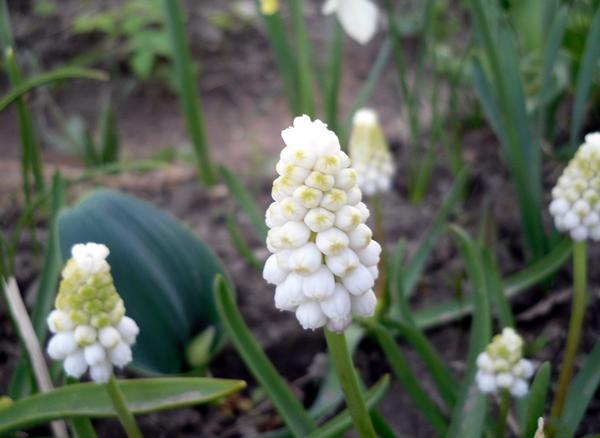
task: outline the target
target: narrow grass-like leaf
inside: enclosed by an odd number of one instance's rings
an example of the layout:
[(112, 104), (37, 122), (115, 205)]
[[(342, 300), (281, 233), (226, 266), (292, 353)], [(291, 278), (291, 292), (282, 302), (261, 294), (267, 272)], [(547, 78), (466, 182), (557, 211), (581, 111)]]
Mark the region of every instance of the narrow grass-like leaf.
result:
[(433, 429), (441, 436), (445, 436), (448, 425), (442, 413), (426, 392), (417, 381), (419, 381), (408, 365), (405, 357), (392, 336), (383, 326), (377, 323), (369, 324), (369, 326), (386, 357), (388, 363), (405, 390), (413, 400), (415, 404), (426, 418)]
[(472, 78), (474, 86), (482, 108), (483, 109), (488, 120), (501, 143), (506, 144), (507, 140), (500, 113), (500, 110), (497, 105), (494, 94), (492, 90), (491, 85), (487, 79), (480, 61), (477, 57), (474, 57), (472, 61)]
[(300, 97), (300, 105), (303, 113), (313, 118), (315, 114), (315, 101), (313, 89), (313, 80), (311, 62), (310, 44), (306, 30), (305, 16), (302, 0), (289, 0), (296, 44), (295, 51), (298, 57), (298, 82)]
[[(341, 436), (352, 427), (352, 420), (349, 412), (346, 408), (344, 411), (337, 415), (311, 434), (308, 436), (314, 438), (322, 438), (337, 437)], [(364, 394), (365, 404), (369, 410), (373, 409), (377, 406), (384, 396), (390, 384), (390, 379), (388, 375), (385, 375), (372, 387)]]
[[(104, 386), (93, 383), (82, 383), (62, 387), (46, 393), (40, 393), (13, 403), (0, 411), (0, 434), (4, 435), (10, 432), (22, 430), (57, 419), (81, 417), (98, 418), (114, 417), (116, 414)], [(245, 381), (207, 378), (158, 378), (154, 379), (134, 379), (121, 381), (120, 386), (130, 411), (135, 415), (191, 406), (211, 402), (235, 393), (245, 387)]]
[(445, 230), (445, 225), (448, 217), (463, 192), (468, 176), (467, 170), (463, 169), (456, 177), (437, 214), (433, 222), (429, 227), (426, 232), (417, 251), (403, 270), (401, 277), (402, 283), (399, 288), (399, 292), (404, 294), (405, 297), (410, 297), (414, 292), (416, 286), (421, 276), (427, 260), (438, 238)]
[(562, 415), (560, 419), (562, 423), (573, 436), (575, 434), (583, 417), (600, 385), (600, 340), (587, 357), (582, 368), (572, 382), (569, 388)]
[(119, 142), (116, 115), (109, 101), (102, 112), (100, 127), (100, 148), (99, 152), (102, 164), (106, 164), (118, 161), (119, 147)]
[(301, 115), (300, 99), (298, 91), (298, 73), (297, 62), (293, 55), (294, 52), (289, 42), (284, 23), (278, 11), (277, 13), (269, 15), (262, 14), (263, 20), (269, 41), (278, 67), (288, 101), (289, 108), (292, 115)]
[[(353, 117), (356, 111), (365, 105), (375, 86), (378, 82), (384, 69), (387, 66), (392, 49), (392, 43), (388, 37), (383, 43), (365, 81), (358, 92), (343, 126), (343, 131), (339, 137), (345, 140), (352, 124)], [(345, 147), (347, 141), (342, 141), (342, 146)]]
[(101, 71), (92, 69), (87, 69), (76, 67), (63, 67), (48, 72), (37, 75), (22, 82), (13, 88), (0, 99), (0, 111), (5, 110), (8, 106), (36, 88), (47, 85), (51, 83), (68, 79), (87, 79), (103, 81), (109, 80), (107, 74)]
[[(565, 238), (547, 255), (518, 273), (514, 274), (502, 282), (505, 296), (510, 299), (525, 291), (532, 286), (542, 281), (547, 278), (565, 264), (569, 260), (572, 249), (572, 242), (569, 238)], [(472, 298), (468, 296), (459, 300), (457, 299), (450, 300), (444, 303), (418, 310), (414, 312), (414, 320), (418, 327), (426, 329), (450, 322), (470, 314), (473, 310)]]
[(393, 329), (411, 345), (419, 355), (428, 369), (436, 385), (437, 389), (444, 401), (450, 412), (456, 402), (458, 383), (443, 362), (431, 343), (424, 334), (420, 330), (409, 323), (390, 319), (386, 319), (384, 322)]
[(242, 359), (267, 394), (289, 429), (296, 436), (306, 436), (316, 429), (316, 426), (305, 410), (301, 403), (296, 399), (281, 376), (274, 367), (250, 332), (241, 315), (236, 305), (232, 291), (221, 276), (216, 276), (214, 288), (215, 299), (220, 317), (231, 340)]
[(515, 327), (514, 318), (508, 301), (504, 291), (497, 267), (489, 250), (482, 250), (482, 265), (484, 269), (486, 281), (490, 299), (494, 304), (501, 327)]
[(248, 217), (257, 235), (262, 239), (266, 239), (268, 229), (265, 223), (264, 214), (260, 212), (250, 193), (239, 181), (232, 172), (223, 166), (220, 166), (219, 170), (225, 182), (243, 210)]
[(163, 10), (166, 28), (169, 36), (178, 86), (178, 91), (181, 107), (185, 117), (186, 125), (196, 156), (199, 174), (203, 182), (209, 186), (215, 184), (216, 178), (210, 155), (210, 149), (207, 141), (203, 116), (194, 70), (186, 36), (183, 17), (180, 7), (179, 0), (162, 0)]
[(583, 122), (584, 111), (589, 92), (593, 82), (598, 66), (598, 60), (600, 57), (600, 7), (595, 14), (587, 35), (582, 60), (579, 69), (576, 84), (575, 95), (570, 126), (570, 145), (573, 151), (576, 147), (577, 138)]
[(464, 230), (456, 226), (451, 226), (450, 230), (453, 239), (465, 264), (472, 290), (475, 308), (472, 321), (466, 370), (457, 403), (453, 412), (449, 431), (447, 437), (452, 438), (477, 437), (481, 436), (485, 418), (486, 404), (486, 396), (479, 392), (475, 383), (476, 365), (476, 357), (486, 346), (491, 336), (491, 321), (485, 273), (481, 263), (481, 254), (476, 245)]
[(344, 33), (339, 22), (335, 19), (333, 34), (331, 52), (329, 57), (330, 61), (328, 72), (328, 79), (327, 90), (325, 98), (325, 107), (326, 119), (329, 129), (335, 132), (339, 135), (338, 128), (338, 103), (339, 93), (342, 77), (343, 51), (343, 41)]
[(534, 379), (529, 392), (524, 401), (524, 416), (521, 425), (521, 436), (526, 437), (533, 437), (537, 428), (538, 418), (543, 417), (550, 381), (550, 363), (544, 362), (539, 368)]
[(244, 236), (239, 232), (237, 224), (231, 212), (226, 215), (226, 225), (231, 241), (238, 252), (248, 264), (260, 272), (263, 270), (264, 263), (258, 260), (246, 242)]

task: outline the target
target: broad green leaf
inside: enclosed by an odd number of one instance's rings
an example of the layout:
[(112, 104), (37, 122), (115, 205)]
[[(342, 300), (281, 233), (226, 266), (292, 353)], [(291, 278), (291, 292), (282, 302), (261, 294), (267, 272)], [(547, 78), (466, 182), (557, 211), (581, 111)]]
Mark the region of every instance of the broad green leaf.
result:
[(267, 394), (288, 428), (296, 436), (306, 436), (316, 429), (315, 424), (302, 405), (294, 396), (280, 374), (277, 371), (253, 336), (244, 321), (236, 305), (232, 290), (221, 276), (217, 276), (214, 285), (214, 294), (218, 311), (229, 336), (237, 351), (248, 368)]
[(399, 292), (404, 294), (405, 297), (410, 297), (414, 292), (416, 286), (421, 276), (427, 260), (439, 236), (444, 232), (447, 219), (463, 192), (467, 181), (468, 173), (464, 168), (456, 177), (433, 222), (429, 227), (426, 232), (415, 255), (411, 258), (408, 264), (402, 271), (401, 279), (402, 283), (399, 288)]
[[(352, 427), (352, 420), (347, 409), (344, 410), (344, 411), (337, 415), (311, 434), (308, 436), (315, 438), (322, 438), (337, 437), (341, 436)], [(372, 387), (364, 395), (365, 403), (368, 409), (371, 410), (375, 408), (383, 398), (389, 387), (390, 383), (389, 375), (385, 375)]]
[(266, 239), (268, 229), (265, 223), (264, 212), (259, 211), (257, 206), (248, 190), (243, 186), (233, 173), (229, 171), (226, 167), (222, 166), (219, 169), (222, 176), (229, 189), (235, 197), (243, 211), (248, 217), (257, 235), (262, 239)]
[(405, 357), (392, 336), (383, 326), (377, 323), (374, 323), (369, 326), (384, 353), (388, 363), (405, 390), (413, 400), (416, 406), (426, 418), (428, 422), (438, 435), (444, 436), (447, 431), (448, 425), (441, 411), (421, 386), (418, 379), (414, 374), (408, 365)]
[[(92, 418), (101, 418), (114, 417), (116, 414), (105, 387), (95, 383), (82, 383), (62, 387), (49, 392), (37, 394), (13, 403), (0, 411), (0, 436), (16, 431), (23, 430), (58, 419), (87, 417)], [(119, 386), (123, 393), (129, 409), (134, 414), (145, 414), (164, 410), (180, 408), (211, 402), (230, 395), (245, 387), (245, 381), (207, 378), (155, 378), (153, 379), (135, 379), (119, 381)]]
[[(502, 282), (505, 296), (510, 299), (522, 293), (532, 286), (542, 281), (547, 278), (561, 267), (569, 260), (572, 249), (572, 242), (570, 238), (565, 238), (548, 254), (543, 258), (533, 263), (522, 271), (512, 275)], [(414, 319), (417, 326), (423, 329), (430, 328), (453, 321), (471, 313), (473, 309), (472, 299), (469, 295), (459, 300), (457, 299), (449, 300), (448, 302), (418, 310), (414, 312)]]
[(134, 349), (133, 366), (145, 372), (158, 373), (180, 373), (186, 369), (185, 356), (185, 347), (192, 338), (208, 326), (214, 326), (217, 330), (214, 348), (221, 344), (223, 334), (212, 293), (212, 283), (215, 275), (225, 273), (224, 268), (215, 254), (185, 226), (172, 217), (154, 207), (131, 196), (108, 190), (99, 190), (85, 197), (74, 207), (61, 212), (58, 223), (60, 245), (64, 261), (69, 258), (71, 246), (77, 243), (90, 241), (107, 244), (111, 252), (108, 258), (117, 289), (124, 300), (127, 312), (142, 328)]
[(597, 342), (594, 348), (587, 357), (582, 368), (570, 385), (560, 421), (573, 436), (576, 432), (578, 427), (589, 405), (597, 391), (600, 384), (600, 342)]
[(538, 418), (543, 417), (550, 383), (550, 363), (544, 362), (539, 368), (534, 379), (529, 392), (524, 401), (524, 416), (521, 425), (521, 436), (526, 437), (533, 437), (537, 428)]
[(456, 226), (450, 226), (451, 234), (464, 262), (473, 293), (475, 310), (472, 320), (468, 354), (465, 374), (456, 405), (452, 415), (452, 419), (448, 433), (448, 438), (480, 437), (484, 424), (486, 409), (486, 396), (479, 392), (475, 380), (477, 355), (484, 350), (491, 336), (491, 320), (487, 287), (485, 279), (485, 274), (481, 261), (481, 253), (477, 246), (464, 230)]
[(78, 68), (80, 67), (62, 67), (48, 72), (37, 75), (22, 82), (10, 90), (0, 101), (0, 112), (7, 108), (11, 104), (24, 95), (36, 88), (46, 85), (50, 83), (67, 79), (88, 79), (104, 81), (108, 80), (106, 73), (97, 70)]
[(572, 119), (570, 125), (570, 145), (574, 151), (576, 147), (577, 137), (582, 126), (586, 101), (596, 73), (598, 69), (598, 60), (600, 57), (600, 7), (595, 14), (586, 39), (585, 47), (576, 82), (575, 99), (573, 106)]

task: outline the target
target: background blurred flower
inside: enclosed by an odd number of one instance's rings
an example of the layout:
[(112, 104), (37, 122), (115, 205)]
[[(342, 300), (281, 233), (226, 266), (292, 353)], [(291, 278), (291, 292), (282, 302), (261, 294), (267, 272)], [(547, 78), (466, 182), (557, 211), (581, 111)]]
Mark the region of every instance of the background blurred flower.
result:
[(335, 13), (346, 33), (352, 38), (361, 44), (365, 44), (369, 42), (376, 32), (378, 13), (377, 8), (374, 3), (369, 0), (327, 0), (323, 6), (323, 14), (331, 14)]

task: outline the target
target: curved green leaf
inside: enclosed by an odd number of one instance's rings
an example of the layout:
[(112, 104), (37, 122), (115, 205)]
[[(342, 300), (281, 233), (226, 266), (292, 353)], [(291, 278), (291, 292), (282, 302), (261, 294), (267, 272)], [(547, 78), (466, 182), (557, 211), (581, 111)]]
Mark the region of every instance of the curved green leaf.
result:
[[(84, 383), (65, 386), (45, 393), (40, 393), (13, 403), (0, 411), (0, 436), (15, 431), (22, 430), (57, 419), (86, 417), (97, 418), (113, 417), (116, 415), (111, 401), (104, 386), (94, 383)], [(145, 414), (158, 411), (186, 407), (210, 402), (229, 395), (242, 389), (246, 386), (245, 381), (207, 378), (158, 378), (154, 379), (136, 379), (119, 381), (119, 386), (123, 393), (129, 409), (134, 414)]]
[(218, 311), (230, 338), (241, 358), (268, 395), (271, 401), (283, 419), (286, 425), (295, 436), (306, 436), (316, 429), (316, 425), (305, 410), (301, 403), (296, 399), (281, 376), (277, 371), (253, 336), (244, 321), (236, 305), (232, 291), (221, 276), (217, 276), (214, 285), (215, 300), (217, 304)]
[[(308, 437), (321, 438), (337, 437), (341, 436), (352, 427), (352, 420), (349, 411), (345, 409), (314, 432)], [(389, 387), (390, 381), (389, 375), (385, 375), (364, 394), (365, 402), (369, 410), (375, 408), (383, 398)]]
[(105, 73), (98, 70), (80, 68), (78, 67), (64, 67), (37, 75), (21, 83), (9, 91), (0, 101), (0, 111), (2, 111), (18, 99), (25, 94), (38, 87), (46, 85), (50, 83), (66, 79), (88, 79), (105, 81), (109, 78)]
[(537, 372), (528, 395), (524, 401), (524, 414), (523, 421), (521, 425), (522, 437), (533, 437), (538, 425), (538, 419), (543, 416), (550, 383), (550, 363), (546, 362), (540, 366)]
[(481, 252), (477, 246), (464, 230), (456, 226), (451, 226), (450, 229), (452, 237), (464, 261), (472, 291), (475, 309), (472, 321), (468, 355), (465, 376), (453, 414), (448, 434), (448, 438), (480, 437), (484, 423), (486, 407), (486, 396), (478, 391), (475, 381), (476, 368), (476, 358), (479, 353), (484, 350), (491, 336), (491, 320), (488, 293), (484, 270), (481, 261)]
[[(572, 240), (566, 237), (561, 243), (556, 246), (550, 253), (543, 258), (532, 264), (523, 270), (509, 277), (502, 282), (505, 296), (509, 299), (514, 297), (525, 291), (530, 287), (542, 281), (559, 269), (570, 257), (572, 250)], [(450, 322), (465, 316), (471, 313), (473, 309), (472, 297), (468, 296), (460, 300), (456, 299), (437, 305), (418, 310), (414, 312), (414, 318), (418, 327), (426, 329)]]
[(152, 206), (128, 195), (108, 190), (99, 190), (87, 196), (76, 206), (61, 213), (58, 224), (61, 251), (64, 259), (68, 258), (71, 248), (75, 243), (92, 241), (106, 244), (111, 252), (108, 258), (117, 289), (125, 302), (128, 315), (135, 319), (142, 328), (133, 351), (134, 355), (133, 366), (147, 372), (160, 373), (178, 373), (185, 370), (185, 347), (192, 338), (208, 326), (215, 326), (217, 333), (214, 348), (222, 343), (223, 336), (212, 292), (212, 283), (215, 275), (225, 273), (224, 268), (214, 253), (195, 236), (189, 229), (175, 219)]
[(600, 342), (597, 342), (592, 352), (588, 355), (582, 368), (570, 385), (561, 418), (561, 423), (574, 435), (589, 405), (600, 385)]

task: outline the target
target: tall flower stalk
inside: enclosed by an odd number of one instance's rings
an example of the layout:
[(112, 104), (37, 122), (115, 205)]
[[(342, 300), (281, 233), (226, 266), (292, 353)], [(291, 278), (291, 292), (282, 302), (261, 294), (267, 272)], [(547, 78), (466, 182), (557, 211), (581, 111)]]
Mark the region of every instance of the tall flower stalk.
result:
[(275, 306), (280, 310), (294, 312), (302, 328), (314, 330), (326, 326), (325, 335), (333, 362), (340, 379), (354, 423), (361, 436), (368, 437), (374, 436), (373, 427), (358, 384), (357, 377), (343, 334), (352, 321), (352, 316), (366, 317), (373, 316), (377, 302), (373, 287), (378, 276), (378, 264), (382, 246), (372, 239), (372, 232), (365, 222), (370, 212), (362, 200), (362, 193), (357, 184), (357, 173), (350, 165), (350, 158), (341, 150), (338, 137), (319, 120), (312, 121), (308, 116), (294, 118), (293, 126), (283, 131), (282, 136), (286, 146), (282, 151), (276, 170), (279, 175), (273, 183), (272, 196), (274, 200), (266, 212), (266, 223), (269, 228), (266, 245), (272, 254), (265, 263), (263, 275), (267, 282), (275, 285)]
[(572, 378), (575, 359), (579, 347), (585, 312), (586, 298), (586, 240), (591, 239), (595, 241), (600, 240), (600, 133), (592, 133), (585, 136), (585, 142), (578, 150), (563, 172), (552, 192), (553, 199), (549, 209), (554, 218), (555, 226), (559, 231), (568, 232), (574, 241), (573, 262), (573, 295), (570, 320), (565, 351), (559, 377), (558, 385), (551, 411), (552, 416), (559, 417), (562, 413), (567, 391)]

